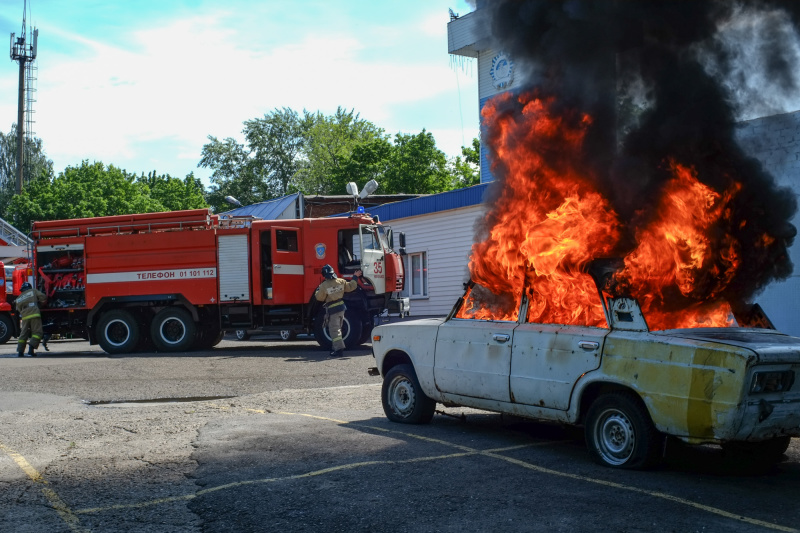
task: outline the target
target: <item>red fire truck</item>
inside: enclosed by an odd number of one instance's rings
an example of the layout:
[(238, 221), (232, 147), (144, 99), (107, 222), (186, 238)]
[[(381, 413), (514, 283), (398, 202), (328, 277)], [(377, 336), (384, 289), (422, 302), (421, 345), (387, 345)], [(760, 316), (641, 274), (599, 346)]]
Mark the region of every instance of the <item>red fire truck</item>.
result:
[[(331, 341), (323, 325), (323, 310), (313, 296), (325, 264), (332, 264), (341, 277), (349, 278), (356, 269), (364, 270), (358, 290), (348, 294), (343, 337), (350, 348), (368, 339), (375, 320), (393, 303), (393, 296), (404, 287), (402, 257), (394, 251), (391, 230), (363, 212), (335, 218), (271, 220), (210, 214), (207, 209), (39, 222), (33, 223), (34, 275), (37, 288), (47, 294), (48, 302), (42, 312), (45, 333), (83, 337), (110, 353), (127, 353), (154, 346), (158, 351), (177, 351), (215, 346), (227, 330), (254, 329), (313, 333), (320, 345), (329, 349)], [(400, 253), (405, 242), (400, 234)]]

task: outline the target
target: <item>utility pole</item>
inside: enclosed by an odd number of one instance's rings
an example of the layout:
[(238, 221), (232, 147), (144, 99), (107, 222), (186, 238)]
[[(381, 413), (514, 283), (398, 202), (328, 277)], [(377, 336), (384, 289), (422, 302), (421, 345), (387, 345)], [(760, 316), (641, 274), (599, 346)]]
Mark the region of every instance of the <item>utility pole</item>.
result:
[(29, 44), (26, 38), (26, 22), (27, 0), (25, 0), (21, 36), (15, 39), (15, 33), (11, 33), (11, 42), (10, 55), (11, 59), (19, 63), (19, 80), (17, 134), (16, 177), (16, 194), (22, 193), (24, 155), (25, 125), (26, 97), (26, 76), (28, 72), (28, 65), (35, 60), (37, 52), (38, 29), (32, 29), (32, 40)]

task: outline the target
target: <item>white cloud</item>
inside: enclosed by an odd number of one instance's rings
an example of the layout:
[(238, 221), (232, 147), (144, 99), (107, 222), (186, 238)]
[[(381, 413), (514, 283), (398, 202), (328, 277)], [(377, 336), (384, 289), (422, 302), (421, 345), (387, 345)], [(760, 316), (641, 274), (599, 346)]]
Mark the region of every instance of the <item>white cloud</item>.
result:
[[(138, 173), (152, 167), (179, 176), (193, 170), (208, 135), (237, 137), (244, 121), (283, 106), (299, 110), (334, 112), (337, 106), (355, 109), (361, 116), (392, 132), (397, 131), (394, 106), (403, 105), (403, 109), (455, 90), (455, 80), (446, 55), (446, 15), (432, 15), (415, 24), (416, 29), (398, 28), (386, 32), (374, 27), (359, 35), (309, 28), (293, 42), (267, 43), (267, 37), (220, 25), (226, 18), (224, 13), (207, 13), (132, 32), (116, 42), (133, 43), (123, 48), (47, 27), (48, 35), (64, 39), (76, 53), (69, 55), (45, 48), (41, 42), (36, 131), (58, 171), (85, 158), (116, 164)], [(421, 117), (416, 132), (425, 127), (433, 132), (439, 146), (451, 155), (460, 153), (462, 131), (431, 128), (426, 117)], [(443, 47), (424, 51), (421, 57), (404, 56), (400, 43), (413, 41), (421, 32)], [(173, 152), (141, 154), (143, 143), (150, 148), (162, 140)], [(130, 168), (137, 161), (147, 162), (147, 168)], [(0, 106), (5, 117), (11, 106)], [(469, 143), (474, 133), (468, 133), (465, 143)], [(3, 85), (12, 85), (4, 76)]]

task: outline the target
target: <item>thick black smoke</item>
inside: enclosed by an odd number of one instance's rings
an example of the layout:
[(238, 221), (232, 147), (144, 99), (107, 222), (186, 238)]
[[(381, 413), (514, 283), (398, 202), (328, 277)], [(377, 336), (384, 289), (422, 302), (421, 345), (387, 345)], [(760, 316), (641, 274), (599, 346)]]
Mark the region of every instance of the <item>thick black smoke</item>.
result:
[[(778, 187), (758, 161), (746, 155), (735, 141), (735, 123), (749, 105), (767, 109), (771, 103), (758, 101), (759, 93), (795, 97), (800, 89), (795, 32), (789, 30), (800, 24), (800, 1), (792, 0), (672, 0), (500, 0), (486, 3), (495, 49), (508, 52), (527, 79), (526, 86), (557, 97), (561, 107), (590, 113), (594, 120), (585, 144), (584, 162), (599, 177), (598, 190), (609, 199), (626, 226), (626, 237), (618, 251), (622, 256), (633, 247), (636, 230), (646, 224), (666, 180), (671, 177), (667, 163), (670, 158), (695, 169), (700, 180), (722, 194), (736, 181), (744, 187), (734, 198), (729, 224), (716, 230), (732, 234), (741, 244), (744, 262), (725, 295), (735, 299), (748, 299), (772, 280), (789, 276), (793, 268), (787, 252), (797, 230), (789, 223), (798, 207), (792, 191)], [(751, 64), (744, 68), (742, 50), (725, 38), (727, 32), (737, 36), (755, 20), (761, 30), (747, 50), (750, 62), (755, 57), (760, 73)], [(762, 90), (747, 85), (748, 77), (758, 75), (770, 85)], [(495, 178), (503, 185), (502, 165), (497, 165)], [(774, 237), (775, 241), (764, 247), (763, 235)]]

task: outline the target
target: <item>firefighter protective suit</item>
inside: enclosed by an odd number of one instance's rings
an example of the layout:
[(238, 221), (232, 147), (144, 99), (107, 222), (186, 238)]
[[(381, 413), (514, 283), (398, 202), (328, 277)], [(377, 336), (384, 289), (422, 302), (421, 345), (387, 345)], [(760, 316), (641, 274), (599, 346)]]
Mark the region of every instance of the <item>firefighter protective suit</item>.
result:
[(328, 333), (332, 341), (332, 350), (330, 355), (333, 357), (341, 356), (345, 346), (342, 336), (342, 326), (346, 307), (343, 297), (345, 293), (354, 291), (358, 286), (357, 277), (362, 273), (359, 269), (355, 274), (354, 278), (350, 281), (335, 277), (327, 279), (320, 284), (315, 294), (316, 299), (324, 303), (323, 305), (326, 311), (326, 320)]
[(35, 351), (43, 337), (43, 330), (39, 305), (46, 301), (46, 296), (41, 292), (31, 287), (22, 291), (15, 301), (15, 307), (19, 315), (21, 323), (21, 331), (18, 341), (18, 356), (23, 356), (28, 339), (30, 339), (29, 356), (35, 356)]

